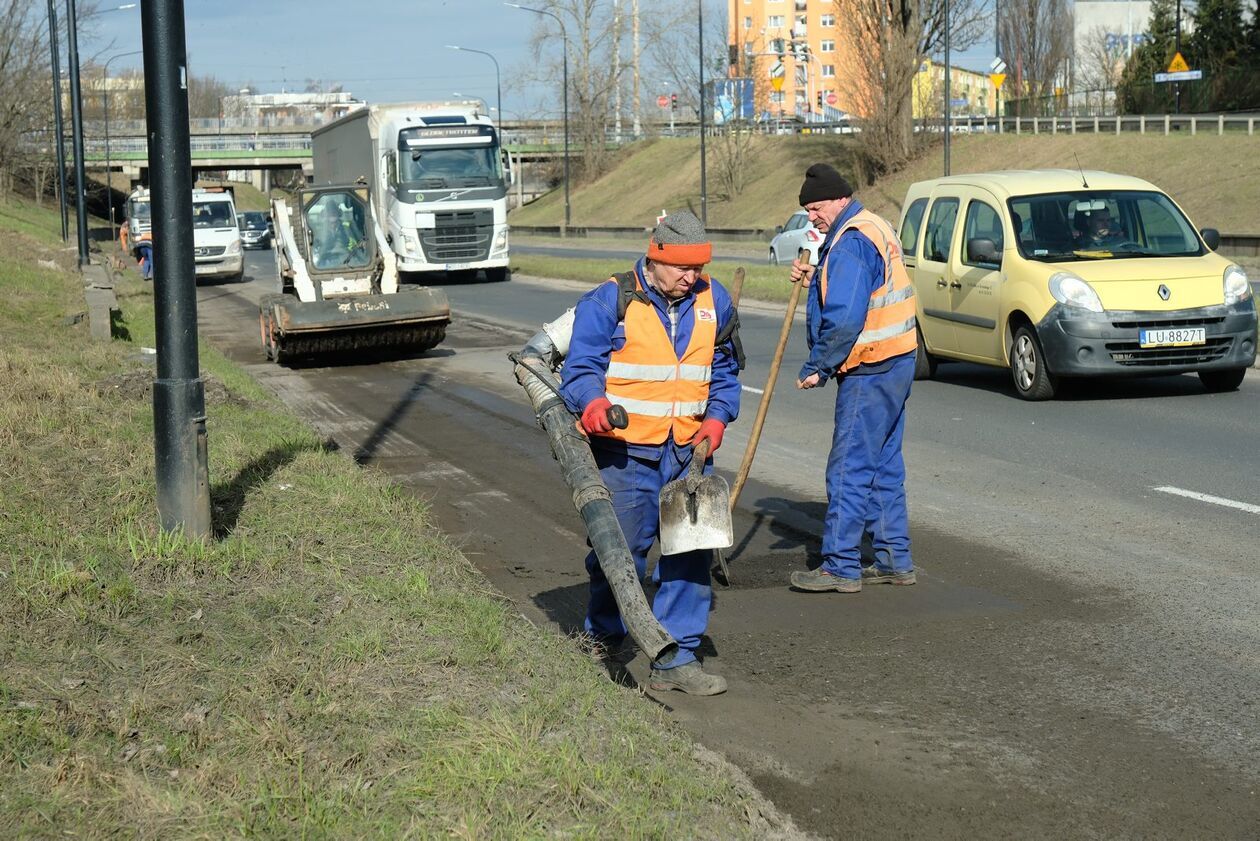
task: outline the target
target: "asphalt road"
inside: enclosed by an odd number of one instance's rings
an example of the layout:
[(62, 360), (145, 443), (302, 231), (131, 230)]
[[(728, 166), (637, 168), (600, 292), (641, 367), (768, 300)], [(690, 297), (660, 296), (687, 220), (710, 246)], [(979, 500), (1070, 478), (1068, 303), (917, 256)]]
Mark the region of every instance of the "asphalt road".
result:
[[(942, 366), (940, 380), (916, 384), (910, 403), (906, 453), (918, 586), (869, 589), (855, 596), (798, 594), (786, 589), (787, 573), (817, 561), (834, 390), (799, 392), (791, 387), (804, 350), (797, 325), (749, 484), (737, 510), (731, 589), (719, 589), (705, 651), (710, 667), (729, 678), (732, 690), (716, 700), (648, 693), (699, 739), (737, 762), (804, 830), (825, 837), (902, 838), (1260, 838), (1260, 530), (1260, 371), (1252, 372), (1236, 394), (1207, 395), (1193, 376), (1082, 385), (1061, 401), (1030, 405), (1014, 398), (1005, 373), (966, 365)], [(269, 252), (252, 252), (249, 283), (200, 288), (202, 332), (360, 461), (387, 469), (431, 502), (433, 519), (527, 616), (570, 632), (580, 624), (584, 605), (581, 525), (504, 355), (576, 299), (581, 285), (516, 278), (507, 284), (444, 285), (456, 314), (445, 344), (421, 359), (288, 370), (264, 362), (257, 346), (256, 300), (275, 286)], [(748, 389), (763, 389), (782, 312), (749, 304), (743, 313)], [(747, 389), (742, 419), (731, 426), (717, 461), (728, 474), (738, 465), (759, 395)], [(647, 672), (640, 656), (629, 665), (630, 681)]]

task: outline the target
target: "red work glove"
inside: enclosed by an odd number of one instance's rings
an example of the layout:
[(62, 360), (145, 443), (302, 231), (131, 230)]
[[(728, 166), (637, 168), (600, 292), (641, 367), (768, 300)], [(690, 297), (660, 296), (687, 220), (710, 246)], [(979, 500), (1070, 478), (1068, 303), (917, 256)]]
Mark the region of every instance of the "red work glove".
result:
[(586, 406), (582, 414), (580, 423), (583, 429), (588, 435), (607, 432), (613, 428), (606, 414), (613, 404), (605, 397), (597, 397)]
[(710, 441), (710, 454), (715, 453), (721, 445), (726, 423), (711, 418), (703, 421), (692, 442), (693, 448), (706, 438)]

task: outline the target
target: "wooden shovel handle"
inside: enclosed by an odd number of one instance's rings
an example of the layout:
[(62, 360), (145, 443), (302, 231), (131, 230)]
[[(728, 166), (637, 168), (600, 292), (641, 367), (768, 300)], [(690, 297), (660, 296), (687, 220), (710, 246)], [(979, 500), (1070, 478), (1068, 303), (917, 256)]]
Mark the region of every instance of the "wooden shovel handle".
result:
[[(744, 454), (730, 496), (730, 506), (733, 511), (748, 476), (771, 400), (787, 342), (790, 335), (803, 281), (794, 282), (782, 325), (778, 342), (772, 361), (767, 381)], [(798, 260), (808, 261), (809, 251), (803, 248), (798, 251)]]

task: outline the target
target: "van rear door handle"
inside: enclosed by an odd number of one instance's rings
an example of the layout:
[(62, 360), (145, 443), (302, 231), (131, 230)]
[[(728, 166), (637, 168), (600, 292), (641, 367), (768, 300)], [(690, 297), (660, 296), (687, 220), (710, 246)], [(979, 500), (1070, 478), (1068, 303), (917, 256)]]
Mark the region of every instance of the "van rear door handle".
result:
[(962, 284), (955, 280), (949, 283), (949, 287), (953, 289), (962, 289)]
[(937, 280), (936, 285), (939, 288), (945, 288), (947, 284), (943, 278)]

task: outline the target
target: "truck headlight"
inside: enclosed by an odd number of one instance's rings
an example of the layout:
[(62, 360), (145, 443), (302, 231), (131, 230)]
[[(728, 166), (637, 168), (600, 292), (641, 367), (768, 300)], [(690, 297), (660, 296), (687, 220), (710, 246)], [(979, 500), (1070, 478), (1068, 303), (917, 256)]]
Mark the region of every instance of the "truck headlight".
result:
[(1243, 269), (1236, 265), (1229, 265), (1223, 273), (1224, 304), (1229, 305), (1239, 303), (1251, 297), (1252, 292), (1248, 276)]
[(505, 226), (495, 237), (494, 242), (492, 247), (492, 251), (497, 252), (507, 251), (508, 247), (508, 241), (509, 237), (508, 228)]
[(1057, 272), (1049, 278), (1049, 290), (1055, 300), (1068, 306), (1081, 308), (1091, 312), (1102, 313), (1104, 310), (1099, 297), (1096, 292), (1086, 281), (1070, 272)]
[(408, 234), (404, 234), (403, 238), (405, 250), (408, 252), (414, 252), (416, 248), (417, 244), (416, 238)]
[(235, 255), (241, 253), (241, 244), (240, 240), (234, 240), (226, 247), (226, 255)]

